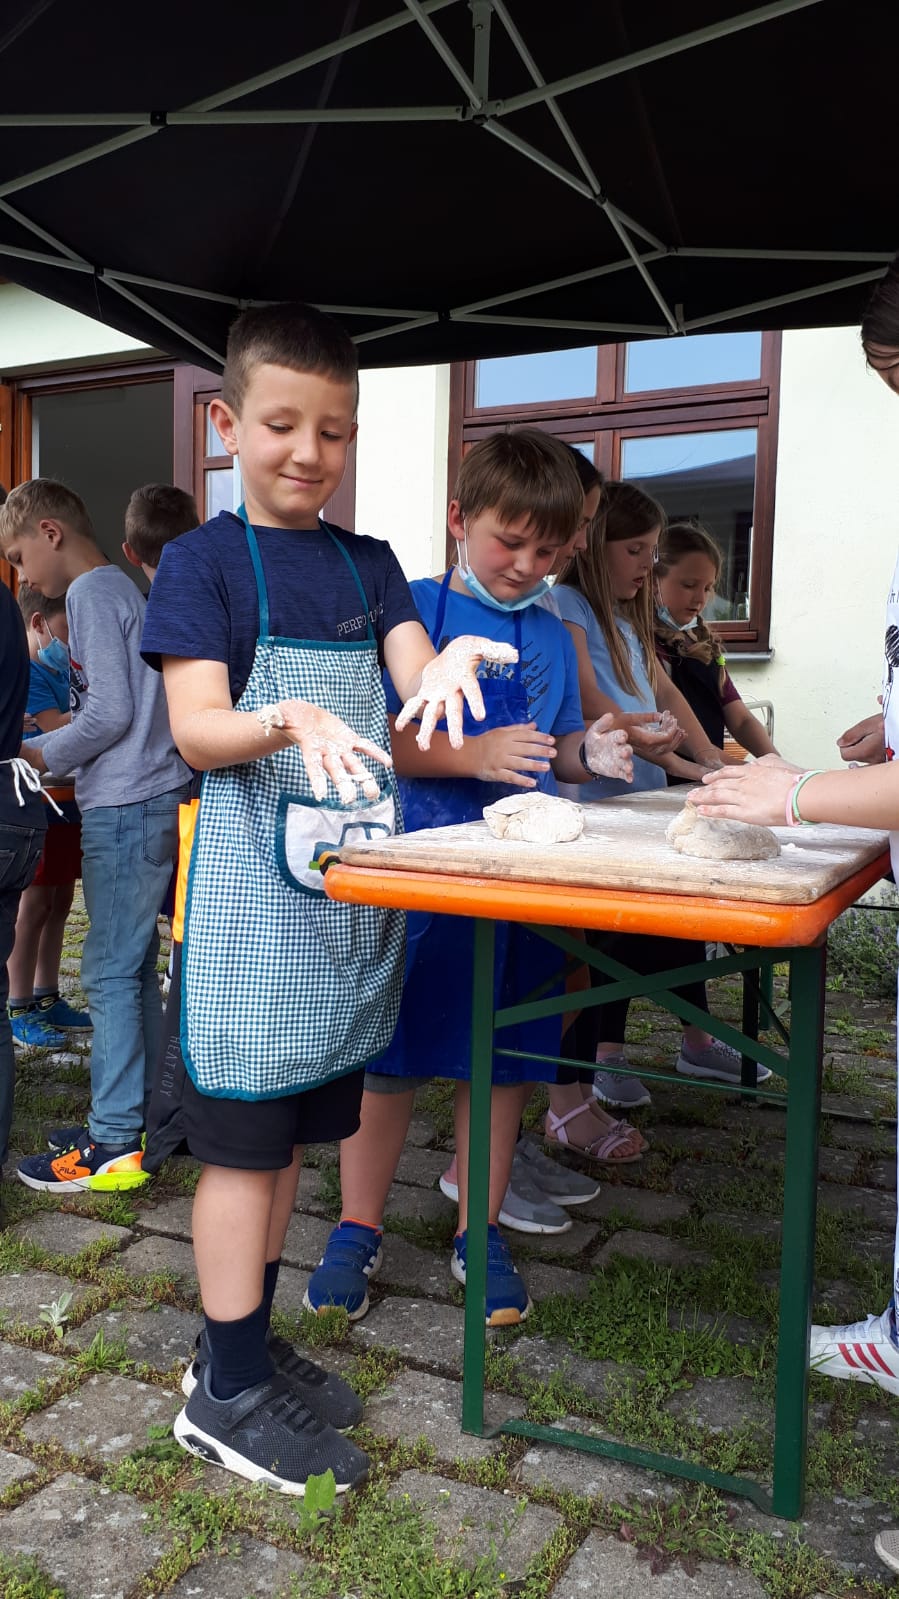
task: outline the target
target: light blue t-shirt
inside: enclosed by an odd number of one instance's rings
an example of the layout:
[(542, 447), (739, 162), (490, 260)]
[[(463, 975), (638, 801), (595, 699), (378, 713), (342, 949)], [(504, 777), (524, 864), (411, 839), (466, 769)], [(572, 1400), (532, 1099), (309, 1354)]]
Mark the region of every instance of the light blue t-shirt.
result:
[[(632, 674), (639, 691), (636, 695), (626, 690), (619, 682), (605, 638), (591, 606), (579, 590), (563, 585), (555, 584), (552, 591), (559, 613), (563, 620), (583, 628), (586, 634), (588, 651), (599, 689), (616, 703), (620, 710), (627, 712), (655, 711), (657, 707), (640, 640), (631, 623), (621, 617), (615, 620), (627, 646)], [(586, 803), (617, 795), (666, 788), (666, 777), (664, 769), (635, 755), (633, 783), (629, 784), (619, 779), (603, 778), (578, 786), (578, 802)]]

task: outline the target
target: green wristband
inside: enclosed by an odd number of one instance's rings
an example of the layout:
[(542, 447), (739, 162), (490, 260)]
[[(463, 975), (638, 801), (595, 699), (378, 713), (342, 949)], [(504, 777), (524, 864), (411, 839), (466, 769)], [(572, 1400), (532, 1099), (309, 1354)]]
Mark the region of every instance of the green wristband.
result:
[(792, 813), (796, 823), (804, 825), (816, 825), (801, 816), (798, 807), (798, 798), (801, 790), (805, 783), (811, 778), (818, 775), (822, 775), (822, 769), (806, 771), (797, 781), (792, 791)]

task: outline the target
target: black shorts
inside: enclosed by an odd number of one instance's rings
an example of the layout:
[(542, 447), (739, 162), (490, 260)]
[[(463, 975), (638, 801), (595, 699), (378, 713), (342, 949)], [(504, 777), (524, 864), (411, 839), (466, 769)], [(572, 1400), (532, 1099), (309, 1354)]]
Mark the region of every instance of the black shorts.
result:
[(182, 1131), (189, 1153), (203, 1163), (244, 1170), (273, 1170), (290, 1166), (295, 1146), (341, 1140), (358, 1131), (364, 1071), (360, 1069), (315, 1088), (270, 1100), (252, 1101), (214, 1097), (200, 1093), (185, 1072), (181, 1098)]

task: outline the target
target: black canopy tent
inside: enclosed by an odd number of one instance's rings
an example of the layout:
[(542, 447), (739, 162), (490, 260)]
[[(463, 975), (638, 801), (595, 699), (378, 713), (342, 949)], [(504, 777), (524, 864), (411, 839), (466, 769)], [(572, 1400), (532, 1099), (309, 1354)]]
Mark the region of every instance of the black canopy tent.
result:
[(779, 0), (750, 10), (735, 0), (492, 0), (311, 0), (290, 9), (280, 0), (220, 0), (216, 7), (164, 0), (137, 14), (114, 0), (5, 0), (0, 45), (0, 273), (169, 352), (207, 366), (220, 364), (228, 322), (241, 304), (298, 297), (330, 309), (350, 328), (365, 365), (398, 365), (702, 331), (853, 323), (899, 242), (899, 177), (890, 72), (899, 44), (899, 8), (880, 0)]

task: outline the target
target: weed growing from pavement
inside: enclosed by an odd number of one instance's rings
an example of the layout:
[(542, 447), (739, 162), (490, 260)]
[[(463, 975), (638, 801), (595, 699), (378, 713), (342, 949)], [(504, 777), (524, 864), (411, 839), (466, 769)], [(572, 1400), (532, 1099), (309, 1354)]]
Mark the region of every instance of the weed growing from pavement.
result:
[(35, 1561), (18, 1557), (14, 1558), (0, 1553), (0, 1591), (5, 1599), (66, 1599), (65, 1590), (56, 1584)]

